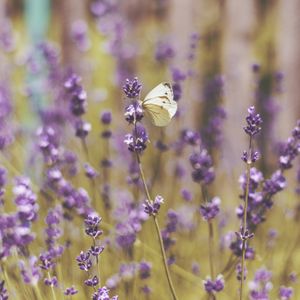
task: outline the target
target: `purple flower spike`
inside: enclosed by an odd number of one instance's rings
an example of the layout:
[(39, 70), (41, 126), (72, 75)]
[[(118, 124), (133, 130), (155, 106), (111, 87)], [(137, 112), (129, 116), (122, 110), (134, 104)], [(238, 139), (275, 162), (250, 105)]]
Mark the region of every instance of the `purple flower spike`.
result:
[(87, 136), (91, 130), (91, 124), (82, 120), (77, 120), (75, 124), (76, 136), (83, 139), (87, 137)]
[(281, 286), (280, 289), (279, 294), (280, 300), (287, 300), (291, 299), (291, 298), (293, 295), (293, 289), (294, 288), (290, 287)]
[(164, 201), (163, 197), (159, 195), (157, 196), (156, 196), (154, 201), (152, 202), (151, 202), (148, 200), (145, 201), (144, 208), (145, 214), (146, 212), (149, 216), (153, 215), (153, 216), (157, 215), (161, 206), (161, 205)]
[(132, 80), (126, 79), (126, 81), (124, 85), (123, 86), (123, 90), (127, 97), (131, 99), (133, 99), (139, 96), (142, 86), (137, 77), (136, 77)]
[(208, 221), (216, 217), (218, 214), (220, 210), (220, 205), (221, 201), (220, 198), (216, 197), (211, 200), (211, 201), (204, 205), (201, 205), (200, 210), (200, 212), (204, 220)]
[(197, 152), (193, 153), (190, 157), (190, 162), (193, 168), (192, 177), (194, 181), (199, 183), (204, 182), (205, 184), (209, 184), (214, 180), (215, 176), (214, 170), (213, 167), (212, 160), (206, 149), (204, 149), (200, 152)]
[(55, 276), (51, 278), (45, 278), (44, 281), (45, 285), (53, 287), (57, 287), (58, 286), (58, 282), (56, 277)]
[(225, 281), (224, 280), (223, 275), (219, 274), (214, 281), (209, 277), (205, 278), (207, 279), (203, 281), (204, 287), (207, 293), (211, 293), (218, 292), (222, 291), (224, 288)]
[(139, 266), (139, 275), (141, 279), (145, 279), (149, 277), (150, 277), (151, 267), (152, 267), (150, 263), (143, 261), (142, 261)]
[(99, 280), (97, 276), (95, 275), (94, 277), (86, 280), (84, 282), (86, 285), (92, 287), (90, 286), (94, 287), (98, 285), (99, 284)]
[(102, 246), (91, 246), (91, 249), (89, 251), (91, 254), (92, 255), (96, 257), (97, 257), (104, 251), (104, 247)]
[(135, 128), (137, 129), (133, 131), (133, 134), (128, 134), (125, 136), (124, 143), (127, 144), (128, 148), (129, 151), (134, 152), (141, 153), (146, 149), (148, 140), (148, 136), (146, 131), (144, 127), (140, 125)]
[(118, 296), (114, 296), (110, 298), (109, 294), (109, 290), (108, 288), (104, 286), (105, 287), (99, 288), (97, 292), (93, 294), (92, 300), (118, 300)]
[(111, 123), (112, 119), (112, 115), (110, 111), (105, 111), (103, 112), (102, 113), (100, 118), (102, 123), (102, 124), (107, 125), (109, 125)]
[(70, 296), (74, 295), (78, 293), (78, 289), (77, 291), (73, 285), (72, 287), (66, 288), (66, 291), (65, 289), (64, 293), (66, 296)]
[(3, 279), (0, 283), (0, 299), (3, 300), (7, 300), (8, 298), (8, 294), (6, 288), (4, 286), (5, 282)]
[(252, 137), (259, 133), (261, 129), (260, 125), (262, 124), (262, 120), (259, 114), (256, 114), (256, 112), (254, 106), (251, 106), (248, 110), (248, 115), (246, 118), (247, 125), (248, 126), (244, 127), (244, 131), (251, 137)]
[(142, 106), (137, 102), (135, 102), (126, 107), (124, 115), (125, 116), (125, 120), (130, 124), (133, 124), (142, 120), (143, 116), (144, 116)]

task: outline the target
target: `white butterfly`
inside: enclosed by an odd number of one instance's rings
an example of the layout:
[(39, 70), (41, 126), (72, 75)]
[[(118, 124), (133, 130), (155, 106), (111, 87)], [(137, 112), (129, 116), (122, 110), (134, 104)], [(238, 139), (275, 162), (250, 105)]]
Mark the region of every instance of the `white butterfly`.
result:
[(143, 108), (153, 124), (160, 127), (166, 126), (171, 120), (175, 114), (177, 110), (177, 103), (173, 99), (173, 92), (171, 84), (165, 82), (161, 83), (149, 92), (141, 103)]

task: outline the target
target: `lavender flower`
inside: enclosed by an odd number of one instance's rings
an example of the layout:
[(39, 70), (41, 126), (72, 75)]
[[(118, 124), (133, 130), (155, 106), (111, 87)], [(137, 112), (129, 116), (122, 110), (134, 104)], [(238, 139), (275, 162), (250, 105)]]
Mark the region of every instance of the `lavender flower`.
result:
[(293, 289), (294, 288), (290, 287), (281, 286), (279, 292), (279, 294), (280, 300), (288, 300), (292, 298), (293, 294)]
[(90, 252), (85, 252), (81, 251), (79, 257), (78, 255), (76, 259), (78, 263), (78, 265), (80, 268), (82, 270), (87, 272), (92, 266), (92, 262), (90, 258)]
[(140, 122), (142, 119), (144, 115), (142, 107), (138, 102), (133, 102), (133, 104), (131, 104), (125, 108), (125, 114), (124, 112), (125, 120), (130, 124), (135, 124), (135, 122)]
[(58, 286), (58, 282), (56, 276), (51, 277), (53, 278), (45, 278), (44, 281), (45, 285), (53, 287), (57, 287)]
[(221, 209), (219, 207), (221, 202), (220, 198), (216, 197), (215, 197), (211, 200), (212, 201), (205, 204), (206, 205), (201, 205), (200, 210), (200, 212), (204, 220), (208, 221), (216, 217)]
[(157, 215), (161, 206), (164, 202), (163, 196), (157, 195), (154, 200), (153, 202), (149, 200), (146, 200), (144, 206), (144, 210), (149, 216), (153, 216)]
[(137, 77), (136, 77), (132, 80), (126, 79), (126, 81), (124, 85), (123, 86), (123, 90), (126, 96), (131, 99), (134, 99), (138, 97), (140, 93), (142, 86), (142, 85), (139, 81)]
[(66, 288), (64, 292), (64, 295), (68, 296), (72, 296), (78, 293), (78, 289), (77, 291), (73, 285), (72, 287)]
[(105, 111), (103, 112), (102, 113), (100, 119), (102, 123), (102, 124), (106, 125), (110, 125), (110, 124), (112, 120), (112, 115), (110, 111)]
[(260, 125), (262, 124), (262, 120), (259, 114), (256, 114), (256, 112), (254, 106), (251, 106), (248, 110), (248, 116), (246, 117), (247, 125), (248, 126), (244, 127), (244, 131), (251, 137), (252, 137), (259, 133), (261, 129)]
[(27, 264), (22, 260), (20, 260), (19, 265), (21, 273), (23, 280), (26, 284), (36, 285), (40, 279), (41, 277), (41, 275), (38, 266), (36, 265), (38, 260), (37, 257), (33, 256), (30, 256), (28, 260), (28, 264)]
[(297, 123), (296, 127), (293, 129), (292, 133), (292, 137), (289, 138), (286, 143), (282, 144), (281, 147), (280, 152), (279, 163), (281, 170), (284, 170), (289, 169), (292, 167), (292, 163), (295, 158), (299, 155), (300, 151), (300, 119)]
[(251, 300), (264, 299), (269, 299), (269, 293), (273, 286), (271, 281), (272, 275), (267, 269), (263, 268), (256, 270), (254, 280), (249, 283), (250, 294), (249, 295)]
[(151, 267), (152, 269), (151, 263), (143, 261), (141, 263), (140, 261), (139, 270), (139, 275), (141, 279), (145, 279), (149, 277), (150, 277)]
[(223, 275), (219, 274), (214, 281), (209, 277), (205, 278), (207, 279), (203, 281), (203, 283), (204, 287), (207, 293), (216, 293), (222, 291), (224, 288), (225, 281), (224, 280)]
[(93, 277), (88, 279), (84, 281), (85, 285), (92, 287), (94, 287), (98, 285), (99, 284), (99, 280), (97, 276), (96, 275), (94, 276)]
[(128, 148), (129, 151), (134, 152), (141, 153), (146, 149), (148, 140), (148, 136), (146, 130), (142, 125), (138, 125), (134, 131), (133, 130), (133, 134), (127, 134), (125, 137), (124, 143), (127, 144)]
[(83, 139), (85, 139), (91, 130), (91, 128), (92, 128), (90, 123), (81, 120), (77, 120), (75, 123), (75, 135), (80, 138)]
[(90, 236), (94, 239), (95, 239), (103, 233), (103, 231), (101, 230), (99, 230), (98, 226), (99, 226), (102, 219), (102, 218), (99, 217), (95, 215), (89, 215), (85, 220), (86, 230), (85, 228), (85, 233)]
[(98, 289), (98, 291), (94, 293), (92, 299), (95, 300), (118, 300), (118, 296), (114, 296), (110, 298), (109, 294), (109, 290), (108, 288), (104, 286), (104, 287)]
[(210, 184), (214, 180), (215, 176), (214, 170), (213, 167), (212, 160), (206, 149), (204, 149), (199, 152), (194, 152), (190, 157), (190, 162), (193, 168), (192, 177), (194, 181), (199, 183)]
[(5, 283), (5, 282), (3, 279), (0, 283), (0, 299), (3, 300), (7, 300), (9, 298), (8, 293), (4, 285)]
[(87, 24), (82, 20), (77, 20), (72, 24), (71, 31), (71, 36), (77, 47), (80, 51), (86, 51), (88, 50), (90, 46), (90, 42), (87, 35)]

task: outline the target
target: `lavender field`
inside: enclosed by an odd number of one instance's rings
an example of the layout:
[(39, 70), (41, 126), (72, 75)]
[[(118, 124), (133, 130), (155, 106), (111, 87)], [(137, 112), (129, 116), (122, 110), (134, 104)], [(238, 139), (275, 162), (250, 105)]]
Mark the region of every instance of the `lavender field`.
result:
[(129, 0), (0, 0), (0, 300), (71, 299), (118, 300), (279, 300), (300, 299), (300, 84), (300, 41), (298, 32), (300, 25), (300, 0), (262, 0), (250, 1), (228, 0), (151, 0), (147, 1)]

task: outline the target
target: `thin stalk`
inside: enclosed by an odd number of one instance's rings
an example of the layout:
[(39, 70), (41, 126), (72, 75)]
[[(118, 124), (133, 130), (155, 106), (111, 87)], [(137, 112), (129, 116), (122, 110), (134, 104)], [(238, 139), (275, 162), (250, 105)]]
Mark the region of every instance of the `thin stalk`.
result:
[[(51, 287), (52, 295), (53, 299), (56, 300), (56, 296), (53, 285), (51, 283)], [(49, 281), (51, 281), (51, 277), (49, 271), (48, 273), (48, 277)]]
[[(164, 268), (168, 282), (170, 290), (172, 294), (174, 300), (178, 300), (172, 280), (169, 271), (166, 255), (164, 247), (160, 229), (156, 216), (153, 216), (153, 218), (159, 242), (161, 253), (162, 255)], [(139, 154), (135, 152), (142, 180), (145, 192), (147, 197), (149, 201), (152, 201), (146, 182), (145, 176), (143, 170)]]
[(209, 240), (209, 256), (210, 274), (212, 279), (214, 279), (214, 273), (213, 256), (213, 249), (214, 251), (213, 240), (214, 236), (213, 229), (213, 225), (210, 219), (208, 222)]
[[(246, 175), (246, 183), (245, 200), (243, 217), (242, 234), (244, 238), (247, 228), (247, 215), (248, 205), (249, 193), (250, 177), (251, 161), (252, 139), (250, 136), (249, 146), (249, 150), (248, 154), (250, 158), (247, 162)], [(244, 299), (243, 298), (244, 275), (245, 257), (246, 245), (246, 241), (247, 240), (243, 239), (242, 244), (242, 252), (241, 271), (240, 292), (240, 300)]]
[(42, 295), (41, 294), (40, 290), (37, 284), (35, 285), (34, 286), (34, 291), (36, 292), (38, 299), (43, 299)]
[(81, 142), (86, 158), (87, 162), (90, 162), (89, 153), (89, 151), (87, 145), (86, 140), (85, 138), (81, 138)]
[[(101, 282), (100, 269), (100, 263), (99, 263), (100, 261), (98, 256), (96, 256), (96, 260), (97, 270), (99, 281), (99, 286), (101, 286)], [(93, 241), (93, 246), (96, 247), (96, 242), (94, 238)]]
[[(215, 278), (214, 269), (214, 238), (213, 225), (212, 220), (208, 220), (208, 234), (209, 260), (210, 275), (212, 280)], [(202, 184), (201, 187), (201, 192), (203, 200), (206, 204), (208, 202), (207, 199), (207, 192), (204, 186)], [(209, 299), (215, 300), (216, 298), (216, 296), (212, 293), (209, 294)]]

